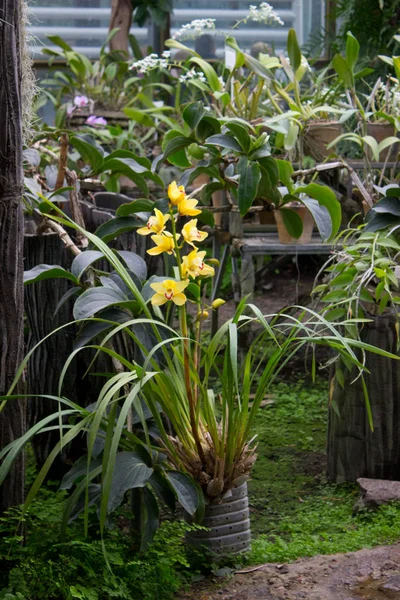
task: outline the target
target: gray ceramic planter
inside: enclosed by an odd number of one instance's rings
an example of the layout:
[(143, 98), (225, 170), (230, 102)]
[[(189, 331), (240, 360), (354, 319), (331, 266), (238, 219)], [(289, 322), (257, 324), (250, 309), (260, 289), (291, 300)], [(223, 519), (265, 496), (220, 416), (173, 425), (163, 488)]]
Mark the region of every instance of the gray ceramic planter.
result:
[(206, 530), (202, 530), (186, 534), (186, 540), (189, 545), (196, 547), (204, 547), (218, 555), (223, 555), (236, 554), (247, 551), (250, 547), (251, 537), (248, 499), (247, 482), (232, 490), (232, 496), (224, 500), (219, 504), (206, 504), (205, 515), (201, 525), (208, 528)]

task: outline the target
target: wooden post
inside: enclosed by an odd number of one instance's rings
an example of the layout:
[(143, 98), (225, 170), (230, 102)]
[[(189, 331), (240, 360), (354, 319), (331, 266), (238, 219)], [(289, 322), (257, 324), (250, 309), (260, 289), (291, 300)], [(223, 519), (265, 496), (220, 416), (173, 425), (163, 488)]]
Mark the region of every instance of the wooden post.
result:
[[(354, 482), (360, 477), (394, 480), (400, 480), (400, 361), (367, 352), (366, 365), (369, 373), (364, 374), (373, 418), (374, 431), (369, 426), (365, 401), (361, 380), (351, 383), (356, 374), (354, 370), (346, 376), (343, 389), (335, 379), (331, 404), (329, 410), (327, 455), (328, 459), (328, 477), (339, 484), (345, 481)], [(372, 321), (364, 324), (361, 334), (362, 341), (395, 354), (397, 353), (396, 316), (388, 314), (374, 317)]]
[(110, 50), (115, 51), (122, 51), (128, 54), (129, 48), (129, 33), (132, 21), (132, 15), (133, 9), (131, 0), (112, 0), (111, 11), (112, 9), (109, 30), (116, 28), (120, 29), (119, 30), (110, 41)]
[[(0, 0), (0, 72), (1, 76), (0, 99), (0, 292), (0, 395), (6, 394), (13, 380), (23, 355), (23, 216), (21, 199), (23, 184), (21, 83), (22, 79), (21, 58), (21, 5), (19, 0)], [(25, 433), (25, 400), (10, 400), (0, 414), (0, 449)], [(2, 488), (0, 496), (0, 511), (24, 502), (24, 455), (20, 454)]]

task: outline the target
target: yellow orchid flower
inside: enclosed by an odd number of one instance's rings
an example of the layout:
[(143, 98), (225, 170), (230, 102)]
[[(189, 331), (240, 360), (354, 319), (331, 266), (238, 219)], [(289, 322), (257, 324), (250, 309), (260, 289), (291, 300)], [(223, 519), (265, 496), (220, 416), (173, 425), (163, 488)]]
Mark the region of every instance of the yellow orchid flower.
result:
[(169, 213), (165, 215), (159, 210), (154, 208), (155, 215), (150, 216), (147, 222), (146, 226), (138, 229), (137, 233), (141, 235), (148, 235), (152, 233), (160, 234), (164, 231), (166, 224), (170, 217)]
[(156, 293), (152, 296), (151, 301), (152, 305), (160, 306), (169, 301), (173, 302), (180, 307), (187, 301), (186, 295), (182, 293), (189, 283), (188, 280), (179, 281), (169, 280), (167, 279), (160, 283), (154, 283), (149, 285)]
[(186, 198), (185, 190), (184, 186), (177, 186), (176, 181), (173, 181), (168, 187), (168, 196), (170, 201), (172, 205), (176, 205), (180, 202)]
[(184, 277), (190, 276), (193, 278), (200, 276), (206, 277), (207, 276), (214, 276), (214, 268), (204, 263), (204, 258), (207, 252), (203, 251), (199, 252), (197, 248), (188, 255), (183, 257), (181, 266), (182, 268), (182, 272)]
[(208, 235), (208, 233), (199, 231), (197, 228), (197, 219), (192, 219), (185, 224), (182, 229), (182, 235), (185, 241), (189, 244), (195, 247), (193, 242), (200, 242), (204, 240)]
[(195, 216), (201, 213), (201, 210), (195, 208), (198, 203), (198, 201), (194, 199), (190, 199), (185, 196), (177, 205), (179, 216)]
[[(175, 248), (174, 243), (174, 239), (171, 233), (167, 232), (162, 233), (164, 234), (158, 235), (154, 235), (151, 237), (152, 241), (156, 244), (156, 247), (147, 250), (147, 253), (151, 255), (157, 255), (161, 254), (165, 252), (169, 254), (173, 254)], [(180, 234), (177, 234), (176, 238), (180, 238)]]

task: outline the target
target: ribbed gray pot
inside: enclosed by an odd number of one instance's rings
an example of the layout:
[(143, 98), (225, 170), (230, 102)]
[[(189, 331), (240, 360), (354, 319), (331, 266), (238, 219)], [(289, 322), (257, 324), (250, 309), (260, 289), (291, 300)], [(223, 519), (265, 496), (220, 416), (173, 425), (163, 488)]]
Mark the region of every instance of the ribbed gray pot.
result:
[(186, 534), (186, 542), (193, 547), (205, 547), (212, 552), (218, 555), (222, 555), (237, 554), (249, 550), (251, 539), (247, 483), (245, 483), (240, 486), (232, 489), (232, 496), (224, 500), (218, 504), (206, 504), (204, 520), (200, 524), (208, 529), (194, 532), (190, 532)]

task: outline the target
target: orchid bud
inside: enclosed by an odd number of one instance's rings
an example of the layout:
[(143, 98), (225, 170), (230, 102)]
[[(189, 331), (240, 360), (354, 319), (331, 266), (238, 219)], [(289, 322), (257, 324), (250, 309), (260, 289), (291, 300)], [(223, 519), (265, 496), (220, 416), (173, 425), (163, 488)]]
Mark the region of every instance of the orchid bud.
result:
[(218, 308), (226, 303), (223, 299), (219, 298), (217, 298), (217, 299), (213, 301), (212, 306), (213, 309), (218, 309)]

